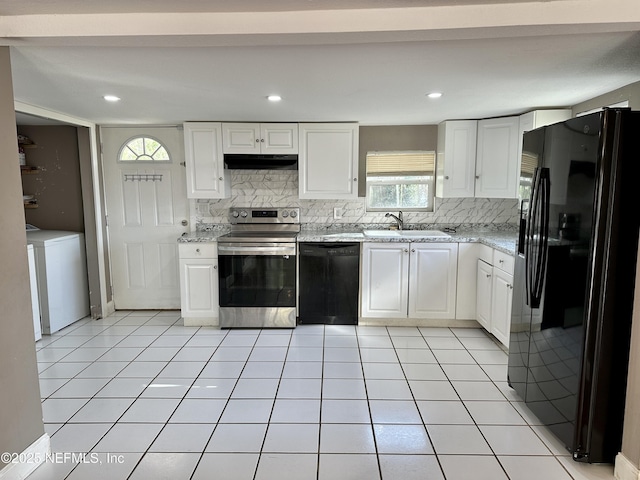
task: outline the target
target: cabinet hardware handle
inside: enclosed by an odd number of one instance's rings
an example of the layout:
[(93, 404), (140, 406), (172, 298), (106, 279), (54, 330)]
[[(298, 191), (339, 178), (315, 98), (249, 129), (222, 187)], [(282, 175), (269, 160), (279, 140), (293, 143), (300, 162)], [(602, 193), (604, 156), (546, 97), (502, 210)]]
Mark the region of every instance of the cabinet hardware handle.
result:
[(261, 140), (256, 138), (255, 142), (256, 140), (256, 144), (257, 143), (261, 142), (259, 141)]
[(217, 269), (217, 265), (213, 265), (215, 266), (212, 268)]
[(218, 180), (223, 181), (223, 177), (222, 176), (218, 178), (220, 179)]
[(402, 250), (405, 252), (403, 253), (407, 253), (410, 251), (407, 249)]
[(196, 249), (196, 253), (200, 253), (200, 249), (198, 249), (200, 248)]
[(260, 142), (263, 143), (264, 143), (264, 139), (261, 139)]
[(486, 278), (490, 278), (491, 276), (491, 274), (486, 274)]
[(451, 177), (448, 176), (443, 177), (447, 180)]
[(506, 284), (507, 288), (511, 289), (514, 287), (510, 284)]
[(480, 175), (476, 175), (475, 178), (478, 179), (480, 178)]
[(357, 182), (357, 178), (354, 178), (353, 181), (356, 182)]
[(412, 253), (416, 253), (414, 252), (417, 250), (413, 249), (411, 251)]

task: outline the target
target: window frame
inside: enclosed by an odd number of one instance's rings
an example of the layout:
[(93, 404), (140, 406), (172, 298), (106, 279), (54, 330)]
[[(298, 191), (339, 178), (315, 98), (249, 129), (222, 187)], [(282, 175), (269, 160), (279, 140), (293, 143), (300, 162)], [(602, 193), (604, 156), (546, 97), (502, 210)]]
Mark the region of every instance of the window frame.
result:
[[(169, 164), (173, 163), (173, 159), (171, 153), (164, 143), (154, 136), (143, 134), (131, 137), (124, 142), (118, 151), (117, 158), (117, 162), (127, 165), (132, 164), (144, 165), (165, 164)], [(132, 141), (142, 139), (144, 146), (144, 140), (149, 139), (154, 141), (161, 145), (152, 153), (154, 154), (162, 148), (166, 152), (168, 159), (155, 159), (151, 154), (149, 160), (139, 160), (141, 155), (137, 155), (129, 145)], [(135, 160), (128, 160), (122, 159), (122, 154), (125, 149), (129, 149), (132, 153), (138, 156)]]
[[(403, 172), (379, 174), (371, 173), (365, 166), (365, 212), (386, 212), (390, 210), (399, 210), (410, 212), (435, 212), (435, 200), (436, 152), (431, 150), (408, 150), (406, 151), (398, 150), (396, 151), (369, 151), (365, 156), (365, 161), (367, 161), (371, 155), (416, 154), (432, 155), (434, 168), (432, 172), (412, 172), (408, 175)], [(371, 185), (377, 185), (426, 185), (427, 191), (428, 202), (426, 207), (411, 207), (392, 205), (394, 206), (373, 207), (370, 203), (371, 199), (370, 190)], [(382, 179), (387, 176), (390, 180), (387, 182)], [(398, 177), (405, 177), (407, 180), (398, 180)], [(369, 178), (377, 178), (373, 181)], [(421, 178), (427, 177), (426, 181)]]

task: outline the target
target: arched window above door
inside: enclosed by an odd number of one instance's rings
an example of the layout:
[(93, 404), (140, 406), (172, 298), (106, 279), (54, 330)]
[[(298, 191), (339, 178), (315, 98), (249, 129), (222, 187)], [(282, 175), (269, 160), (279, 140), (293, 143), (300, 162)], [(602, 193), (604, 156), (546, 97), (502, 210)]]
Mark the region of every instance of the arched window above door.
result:
[(128, 140), (121, 148), (118, 155), (118, 161), (123, 162), (170, 162), (171, 160), (168, 150), (161, 142), (154, 138), (146, 136), (139, 136)]

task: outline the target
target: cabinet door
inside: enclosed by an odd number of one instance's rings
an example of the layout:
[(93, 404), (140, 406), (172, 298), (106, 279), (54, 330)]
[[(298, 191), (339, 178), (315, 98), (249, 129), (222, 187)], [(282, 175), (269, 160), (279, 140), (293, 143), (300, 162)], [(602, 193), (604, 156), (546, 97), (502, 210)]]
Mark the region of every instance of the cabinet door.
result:
[(492, 293), (492, 276), (493, 278), (492, 266), (481, 260), (477, 260), (477, 272), (476, 276), (477, 280), (476, 307), (476, 320), (489, 332), (491, 332), (491, 315)]
[(395, 243), (364, 243), (363, 248), (362, 279), (362, 294), (361, 317), (387, 318), (407, 318), (409, 252), (409, 244)]
[(458, 243), (438, 243), (430, 244), (412, 243), (410, 247), (409, 304), (409, 318), (455, 319), (457, 264)]
[(495, 119), (482, 120), (478, 122), (475, 196), (479, 198), (517, 198), (518, 172), (519, 117), (504, 117)]
[(466, 197), (473, 197), (475, 185), (477, 127), (478, 123), (475, 119), (471, 121), (449, 121), (441, 123), (438, 128), (437, 166), (436, 179), (436, 196), (443, 198)]
[(298, 154), (298, 125), (294, 123), (266, 123), (260, 125), (260, 139), (261, 153), (266, 154)]
[(457, 282), (456, 287), (456, 319), (467, 320), (471, 320), (476, 319), (476, 302), (477, 280), (477, 264), (481, 245), (477, 243), (459, 243), (458, 248)]
[(221, 124), (209, 122), (189, 122), (184, 124), (185, 164), (186, 168), (187, 198), (228, 198), (230, 194), (230, 176), (225, 176), (223, 160)]
[(222, 123), (222, 130), (223, 134), (222, 139), (223, 153), (228, 154), (257, 154), (261, 152), (260, 135), (260, 124), (256, 123)]
[(181, 314), (187, 324), (196, 325), (197, 323), (190, 319), (202, 319), (201, 325), (217, 324), (218, 315), (218, 280), (217, 259), (180, 259), (181, 299)]
[(491, 312), (491, 333), (505, 346), (509, 346), (510, 323), (513, 292), (513, 276), (497, 268), (493, 268)]
[(356, 199), (358, 192), (357, 183), (358, 161), (358, 124), (338, 123), (334, 124), (299, 124), (299, 199)]

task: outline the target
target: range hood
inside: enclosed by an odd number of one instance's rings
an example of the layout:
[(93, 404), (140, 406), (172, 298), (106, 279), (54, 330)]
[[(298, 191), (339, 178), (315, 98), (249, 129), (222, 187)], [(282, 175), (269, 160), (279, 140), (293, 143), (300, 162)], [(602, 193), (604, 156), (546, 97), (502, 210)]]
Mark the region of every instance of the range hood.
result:
[(298, 170), (298, 155), (253, 154), (224, 154), (224, 160), (225, 166), (229, 169), (257, 169), (280, 170)]

